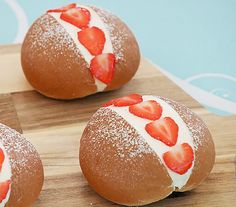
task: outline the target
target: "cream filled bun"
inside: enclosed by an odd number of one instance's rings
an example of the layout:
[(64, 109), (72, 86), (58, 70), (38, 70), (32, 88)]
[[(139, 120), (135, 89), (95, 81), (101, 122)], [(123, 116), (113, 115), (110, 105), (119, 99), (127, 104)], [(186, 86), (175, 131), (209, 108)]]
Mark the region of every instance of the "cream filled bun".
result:
[(42, 188), (44, 178), (43, 169), (42, 163), (38, 154), (36, 150), (30, 142), (29, 142), (20, 134), (14, 130), (0, 123), (0, 207), (30, 207), (35, 201), (37, 199)]
[(132, 78), (137, 71), (140, 61), (140, 55), (138, 43), (129, 28), (116, 16), (108, 12), (93, 6), (86, 6), (74, 3), (58, 9), (49, 10), (35, 21), (29, 30), (22, 45), (21, 57), (22, 67), (25, 75), (30, 84), (39, 92), (46, 96), (58, 99), (73, 99), (82, 97), (99, 92), (114, 90), (120, 88)]
[(131, 94), (131, 95), (110, 101), (101, 108), (93, 115), (83, 133), (80, 143), (80, 163), (83, 173), (89, 184), (96, 192), (105, 198), (116, 203), (129, 206), (138, 206), (148, 204), (163, 199), (175, 191), (186, 191), (196, 188), (209, 174), (213, 167), (215, 159), (215, 150), (213, 141), (210, 133), (207, 127), (200, 118), (184, 105), (162, 97), (147, 95)]

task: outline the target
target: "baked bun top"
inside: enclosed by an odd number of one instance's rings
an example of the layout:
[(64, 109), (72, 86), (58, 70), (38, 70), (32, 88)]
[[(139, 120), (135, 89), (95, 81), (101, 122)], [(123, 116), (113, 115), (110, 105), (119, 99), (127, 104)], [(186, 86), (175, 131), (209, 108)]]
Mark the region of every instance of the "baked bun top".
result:
[(102, 91), (114, 90), (119, 88), (130, 80), (137, 70), (140, 62), (140, 54), (138, 44), (133, 34), (127, 26), (116, 16), (104, 10), (91, 6), (86, 6), (78, 4), (71, 4), (67, 6), (57, 9), (48, 10), (47, 13), (38, 18), (31, 27), (28, 32), (22, 46), (22, 66), (27, 78), (34, 88), (45, 95), (61, 99), (69, 99), (81, 97)]
[[(138, 94), (133, 94), (128, 96), (110, 101), (103, 108), (99, 109), (104, 113), (111, 111), (125, 120), (138, 132), (144, 142), (137, 142), (138, 148), (141, 149), (145, 149), (143, 143), (148, 144), (149, 148), (147, 152), (152, 151), (160, 162), (166, 169), (170, 178), (171, 178), (173, 190), (183, 190), (193, 175), (199, 178), (193, 183), (185, 189), (189, 189), (200, 182), (212, 168), (214, 163), (214, 145), (209, 131), (203, 121), (195, 114), (185, 106), (162, 97), (152, 96), (148, 95), (142, 96)], [(209, 154), (209, 158), (205, 157), (205, 153), (198, 153), (203, 151)], [(202, 160), (203, 156), (209, 163)], [(204, 164), (206, 165), (204, 170)], [(203, 173), (205, 169), (206, 173)]]
[(82, 56), (88, 65), (90, 65), (90, 70), (95, 80), (96, 85), (98, 91), (103, 91), (108, 83), (110, 83), (113, 78), (116, 58), (114, 54), (114, 51), (109, 31), (106, 26), (103, 20), (97, 13), (93, 8), (87, 6), (76, 4), (71, 4), (65, 7), (48, 11), (47, 14), (53, 17), (66, 31), (73, 40), (76, 46), (79, 50)]

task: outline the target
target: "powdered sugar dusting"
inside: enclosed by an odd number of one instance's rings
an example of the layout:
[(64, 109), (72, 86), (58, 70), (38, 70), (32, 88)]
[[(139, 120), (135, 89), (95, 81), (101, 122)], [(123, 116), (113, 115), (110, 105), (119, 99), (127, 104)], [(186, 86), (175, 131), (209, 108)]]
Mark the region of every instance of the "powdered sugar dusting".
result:
[[(30, 45), (28, 45), (29, 49), (31, 52), (29, 56), (29, 64), (31, 61), (31, 56), (33, 61), (34, 58), (36, 53), (39, 58), (40, 58), (41, 56), (44, 61), (45, 62), (49, 62), (49, 63), (56, 59), (57, 59), (62, 56), (67, 60), (68, 60), (68, 67), (70, 66), (69, 61), (75, 56), (67, 56), (63, 55), (66, 47), (66, 50), (71, 50), (75, 53), (76, 53), (77, 58), (83, 58), (79, 50), (74, 42), (74, 41), (66, 31), (54, 18), (47, 14), (45, 14), (37, 20), (36, 20), (35, 24), (36, 25), (31, 28), (30, 33), (30, 37), (32, 40)], [(52, 51), (56, 51), (53, 54)], [(88, 64), (87, 67), (89, 67)]]
[[(194, 160), (192, 166), (188, 170), (188, 171), (183, 174), (179, 174), (171, 170), (166, 164), (163, 159), (163, 154), (171, 150), (172, 150), (172, 146), (169, 146), (164, 143), (153, 138), (146, 130), (146, 125), (152, 121), (150, 120), (141, 118), (136, 116), (129, 112), (129, 107), (121, 107), (109, 106), (109, 108), (114, 111), (122, 117), (132, 126), (136, 129), (136, 130), (143, 138), (156, 154), (162, 164), (166, 167), (167, 171), (173, 182), (173, 188), (177, 188), (181, 189), (187, 182), (191, 174), (194, 164)], [(155, 96), (142, 96), (143, 101), (151, 101), (149, 100), (155, 101), (161, 105), (162, 109), (161, 119), (165, 117), (171, 117), (175, 121), (179, 128), (178, 133), (178, 137), (176, 145), (180, 145), (184, 143), (188, 143), (193, 149), (194, 147), (193, 139), (189, 130), (184, 121), (183, 121), (176, 110), (163, 100)]]
[[(35, 176), (38, 172), (38, 167), (40, 160), (40, 158), (33, 145), (28, 141), (19, 133), (12, 129), (2, 124), (0, 124), (0, 140), (2, 143), (6, 151), (9, 158), (13, 176), (12, 177), (12, 181), (13, 185), (16, 184), (21, 183), (25, 178), (26, 173), (28, 178)], [(19, 192), (20, 196), (21, 192)]]
[[(91, 66), (91, 60), (93, 60), (95, 56), (90, 52), (88, 48), (86, 48), (84, 44), (82, 44), (78, 38), (78, 34), (84, 29), (79, 28), (76, 26), (68, 22), (61, 19), (61, 13), (55, 12), (49, 12), (48, 15), (52, 16), (65, 30), (70, 36), (73, 40), (87, 64)], [(109, 32), (106, 27), (104, 23), (100, 17), (91, 7), (85, 6), (78, 4), (77, 3), (77, 7), (82, 8), (88, 11), (90, 14), (89, 28), (94, 28), (92, 27), (98, 28), (102, 31), (105, 37), (106, 42), (105, 40), (103, 51), (102, 49), (102, 54), (105, 53), (103, 54), (109, 53), (114, 54), (113, 49), (112, 41), (111, 41)], [(95, 84), (97, 87), (97, 92), (104, 91), (107, 86), (106, 84), (100, 81), (94, 76)]]
[(124, 49), (123, 45), (125, 45), (125, 40), (127, 40), (129, 38), (126, 30), (125, 27), (121, 27), (118, 29), (117, 30), (117, 25), (115, 24), (117, 21), (117, 17), (111, 13), (103, 10), (92, 7), (97, 13), (103, 21), (108, 30), (110, 34), (110, 36), (115, 53), (116, 59), (119, 60), (125, 61), (124, 56)]
[[(159, 169), (160, 163), (159, 159), (152, 149), (131, 125), (116, 113), (108, 108), (101, 108), (92, 116), (86, 128), (85, 129), (80, 142), (80, 161), (83, 172), (91, 185), (93, 187), (95, 182), (105, 186), (104, 189), (110, 189), (115, 193), (134, 193), (142, 189), (144, 182), (149, 181), (153, 179), (159, 183), (158, 178), (159, 174), (154, 171)], [(163, 179), (169, 180), (168, 175), (164, 173), (162, 173)], [(153, 186), (150, 182), (151, 190)], [(161, 173), (165, 170), (160, 169)]]
[[(99, 141), (106, 140), (106, 142), (110, 143), (113, 148), (117, 151), (117, 155), (121, 158), (124, 158), (124, 161), (131, 158), (138, 156), (142, 156), (144, 154), (154, 153), (152, 149), (148, 145), (145, 141), (137, 132), (134, 128), (130, 125), (120, 116), (118, 114), (107, 108), (101, 108), (95, 113), (88, 124), (91, 128), (99, 126), (98, 130), (93, 130), (91, 137), (92, 142), (96, 142), (96, 145), (99, 145)], [(102, 126), (103, 119), (106, 119), (107, 124)], [(99, 137), (99, 139), (96, 138)]]

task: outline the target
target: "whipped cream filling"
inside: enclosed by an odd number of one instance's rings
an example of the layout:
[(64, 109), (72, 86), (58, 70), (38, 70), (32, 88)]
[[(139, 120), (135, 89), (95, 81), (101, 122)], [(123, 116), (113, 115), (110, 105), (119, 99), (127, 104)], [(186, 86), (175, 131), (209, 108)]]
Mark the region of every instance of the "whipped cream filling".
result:
[[(173, 182), (172, 185), (173, 189), (177, 188), (181, 189), (185, 185), (189, 179), (194, 165), (194, 160), (192, 166), (185, 174), (181, 175), (173, 171), (167, 167), (163, 159), (163, 154), (168, 151), (170, 151), (172, 147), (167, 146), (162, 142), (153, 138), (146, 132), (145, 127), (147, 123), (153, 122), (150, 120), (141, 118), (134, 115), (129, 112), (129, 107), (121, 107), (109, 106), (109, 108), (125, 119), (130, 125), (134, 127), (143, 138), (147, 142), (151, 148), (157, 155), (160, 159), (161, 163), (166, 167), (167, 171)], [(179, 128), (177, 141), (176, 145), (179, 145), (183, 143), (188, 143), (194, 150), (194, 144), (192, 136), (187, 126), (178, 113), (167, 103), (161, 99), (155, 96), (150, 96), (142, 96), (143, 101), (153, 100), (160, 104), (162, 108), (162, 116), (159, 118), (170, 117), (175, 121)], [(194, 158), (195, 160), (195, 155)]]
[[(8, 181), (6, 180), (11, 180), (12, 173), (11, 171), (11, 167), (9, 157), (8, 157), (5, 149), (3, 145), (0, 140), (0, 147), (3, 151), (5, 158), (3, 163), (1, 172), (0, 173), (0, 183), (3, 182)], [(9, 189), (9, 190), (5, 199), (0, 203), (0, 207), (4, 207), (8, 201), (10, 197), (11, 189), (11, 185)]]
[[(86, 62), (87, 62), (89, 66), (91, 61), (94, 57), (94, 56), (90, 54), (90, 52), (82, 45), (78, 39), (78, 34), (81, 30), (81, 29), (65, 21), (60, 18), (61, 12), (49, 12), (48, 15), (52, 16), (67, 32), (74, 41), (77, 47), (80, 51)], [(78, 4), (77, 3), (77, 7), (83, 8), (88, 10), (90, 12), (91, 18), (89, 25), (89, 27), (93, 27), (93, 26), (97, 27), (103, 31), (105, 35), (106, 40), (105, 43), (102, 53), (113, 53), (114, 55), (112, 43), (111, 41), (110, 34), (103, 21), (100, 17), (92, 8)], [(96, 87), (97, 85), (97, 91), (103, 91), (107, 86), (106, 84), (100, 81), (95, 77), (94, 76)]]

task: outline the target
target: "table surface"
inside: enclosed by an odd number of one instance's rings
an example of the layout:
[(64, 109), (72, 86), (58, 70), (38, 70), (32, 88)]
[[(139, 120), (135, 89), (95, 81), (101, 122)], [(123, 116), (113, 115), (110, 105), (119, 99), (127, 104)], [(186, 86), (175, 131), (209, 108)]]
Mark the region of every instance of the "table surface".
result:
[[(235, 59), (236, 49), (236, 29), (235, 25), (236, 13), (236, 0), (224, 0), (181, 0), (181, 2), (170, 0), (151, 0), (147, 1), (141, 0), (121, 0), (117, 1), (105, 0), (79, 0), (81, 4), (95, 5), (102, 8), (109, 10), (117, 15), (128, 24), (138, 39), (143, 54), (170, 74), (175, 82), (196, 99), (206, 106), (210, 107), (210, 110), (219, 114), (236, 114), (236, 63)], [(25, 34), (32, 22), (50, 8), (55, 8), (73, 1), (63, 0), (52, 1), (44, 0), (36, 0), (32, 1), (20, 0), (4, 0), (0, 2), (0, 11), (1, 15), (0, 22), (0, 44), (17, 42), (21, 42)]]
[(190, 192), (174, 194), (159, 202), (149, 205), (151, 207), (171, 206), (178, 207), (201, 206), (222, 207), (220, 206), (230, 207), (236, 205), (236, 174), (235, 170), (236, 154), (236, 116), (222, 117), (212, 114), (203, 108), (198, 102), (193, 99), (160, 72), (151, 64), (143, 58), (139, 71), (131, 81), (121, 89), (113, 92), (102, 93), (90, 96), (86, 98), (70, 101), (60, 101), (49, 99), (33, 91), (26, 81), (21, 71), (19, 50), (21, 45), (13, 46), (0, 47), (0, 122), (8, 125), (23, 133), (36, 147), (40, 154), (42, 159), (45, 171), (45, 182), (41, 195), (33, 207), (63, 207), (68, 206), (73, 207), (80, 206), (89, 207), (87, 206), (103, 207), (118, 206), (100, 197), (91, 190), (83, 176), (78, 163), (78, 154), (79, 140), (83, 130), (92, 114), (104, 103), (111, 99), (132, 93), (150, 94), (164, 96), (180, 102), (186, 105), (199, 115), (207, 124), (213, 136), (216, 148), (216, 162), (212, 172), (208, 178), (197, 188)]

